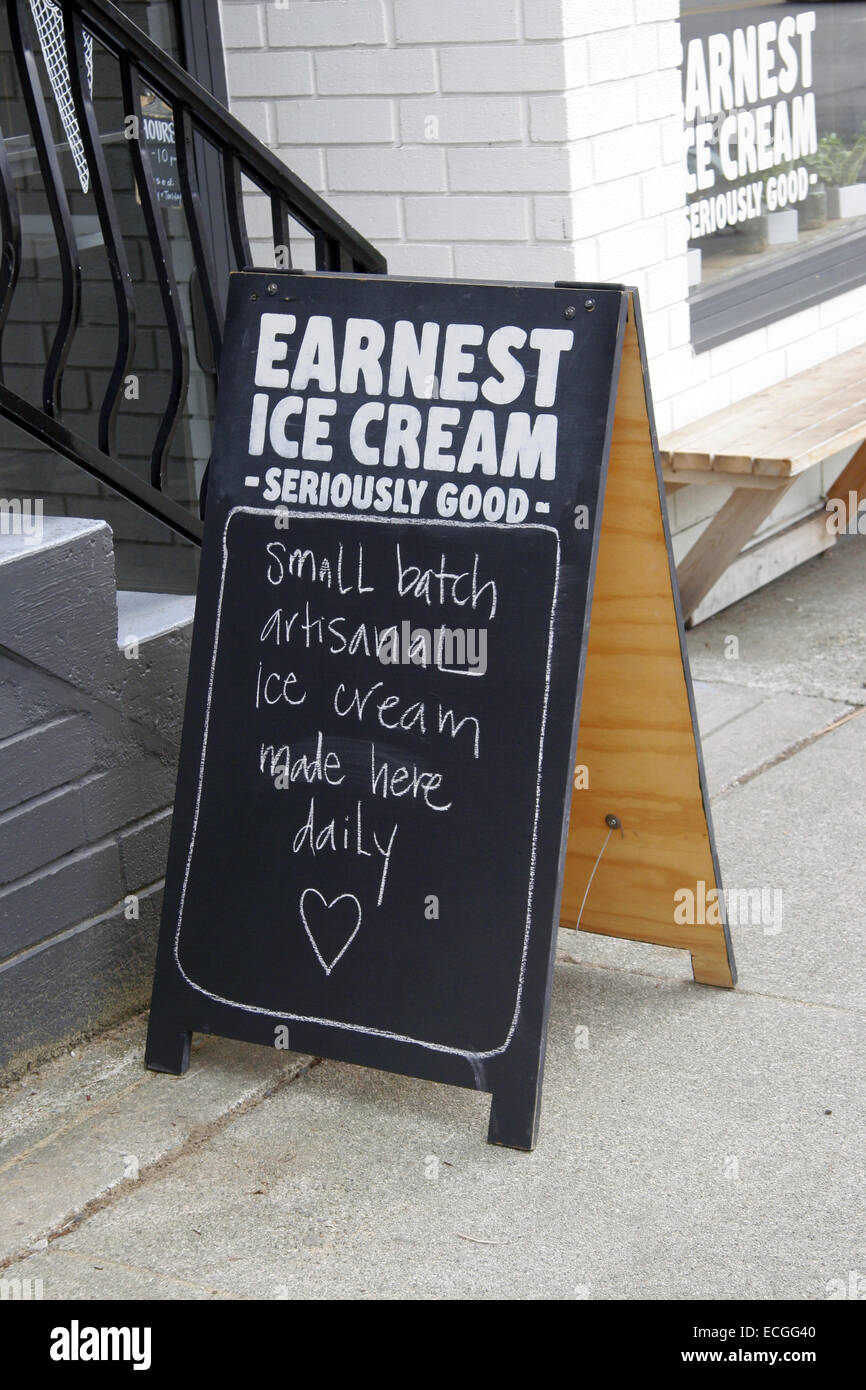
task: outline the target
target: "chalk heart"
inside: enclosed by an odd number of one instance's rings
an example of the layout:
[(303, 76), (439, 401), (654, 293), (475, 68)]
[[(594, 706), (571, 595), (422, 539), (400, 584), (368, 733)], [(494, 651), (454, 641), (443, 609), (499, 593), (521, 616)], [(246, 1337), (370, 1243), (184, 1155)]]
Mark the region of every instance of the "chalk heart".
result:
[(327, 902), (324, 896), (316, 889), (308, 888), (300, 896), (300, 912), (302, 923), (325, 974), (329, 975), (346, 951), (360, 929), (361, 919), (361, 908), (359, 900), (352, 894), (344, 893)]

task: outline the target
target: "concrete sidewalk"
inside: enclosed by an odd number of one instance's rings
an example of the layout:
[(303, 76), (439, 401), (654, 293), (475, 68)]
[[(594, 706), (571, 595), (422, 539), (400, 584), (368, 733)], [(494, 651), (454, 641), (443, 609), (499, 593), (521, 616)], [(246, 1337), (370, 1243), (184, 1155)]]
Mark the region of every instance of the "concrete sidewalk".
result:
[(826, 1299), (866, 1282), (862, 1211), (864, 1156), (863, 788), (866, 774), (866, 542), (855, 537), (689, 634), (723, 878), (727, 887), (781, 889), (781, 921), (733, 929), (741, 982), (734, 993), (696, 986), (685, 953), (563, 931), (555, 984), (540, 1144), (531, 1156), (486, 1146), (487, 1096), (208, 1038), (197, 1046), (189, 1075), (177, 1080), (142, 1070), (144, 1019), (133, 1020), (0, 1092), (0, 1257), (4, 1279), (42, 1279), (44, 1298), (275, 1299), (302, 1297)]

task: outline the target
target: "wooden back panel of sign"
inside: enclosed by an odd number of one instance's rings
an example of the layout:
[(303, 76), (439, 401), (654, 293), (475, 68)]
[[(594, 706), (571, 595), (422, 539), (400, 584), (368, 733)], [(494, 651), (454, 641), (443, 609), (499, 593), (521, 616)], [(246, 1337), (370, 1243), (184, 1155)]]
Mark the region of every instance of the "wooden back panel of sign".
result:
[[(690, 951), (696, 981), (731, 988), (737, 979), (723, 908), (712, 911), (713, 891), (721, 889), (667, 526), (663, 488), (636, 303), (632, 295), (624, 339), (592, 603), (561, 911), (561, 925)], [(689, 889), (698, 904), (709, 899), (708, 922), (675, 922), (676, 892)], [(608, 815), (616, 816), (623, 827), (609, 834)]]

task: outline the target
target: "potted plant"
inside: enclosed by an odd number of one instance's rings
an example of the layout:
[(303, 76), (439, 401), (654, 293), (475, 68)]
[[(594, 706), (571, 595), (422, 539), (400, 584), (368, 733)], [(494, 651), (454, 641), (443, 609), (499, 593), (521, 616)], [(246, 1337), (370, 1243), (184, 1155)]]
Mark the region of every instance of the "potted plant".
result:
[(800, 218), (800, 225), (803, 230), (812, 230), (822, 227), (826, 222), (828, 214), (828, 205), (827, 190), (824, 184), (818, 178), (817, 174), (812, 174), (816, 179), (799, 208)]
[[(788, 177), (793, 171), (793, 164), (789, 161), (777, 165), (764, 177), (762, 205), (766, 224), (765, 236), (767, 245), (772, 246), (783, 245), (796, 242), (799, 234), (799, 210), (794, 204), (787, 201), (787, 189)], [(776, 196), (771, 198), (771, 192)]]
[(799, 233), (799, 215), (797, 207), (787, 207), (766, 213), (766, 232), (767, 244), (771, 246), (793, 243), (797, 241)]
[(738, 225), (736, 229), (736, 237), (734, 249), (738, 254), (756, 254), (766, 250), (768, 243), (768, 215), (764, 212)]
[(827, 216), (832, 219), (847, 218), (866, 215), (866, 183), (857, 181), (866, 160), (866, 130), (861, 130), (860, 134), (850, 145), (834, 132), (823, 135), (819, 141), (816, 153), (809, 162), (811, 167), (826, 186), (827, 204)]

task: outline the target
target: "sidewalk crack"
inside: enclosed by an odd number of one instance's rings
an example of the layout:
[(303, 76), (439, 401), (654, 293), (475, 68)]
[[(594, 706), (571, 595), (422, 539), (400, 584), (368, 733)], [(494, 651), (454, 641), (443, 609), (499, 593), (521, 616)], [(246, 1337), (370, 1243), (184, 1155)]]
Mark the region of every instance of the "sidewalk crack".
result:
[(788, 760), (850, 721), (866, 713), (866, 706), (858, 706), (822, 728), (788, 745), (756, 767), (751, 769), (735, 778), (710, 797), (711, 803), (715, 803), (735, 789), (747, 784), (774, 767)]
[[(40, 1236), (51, 1244), (78, 1229), (98, 1212), (112, 1205), (119, 1199), (140, 1187), (183, 1157), (201, 1147), (235, 1120), (269, 1099), (320, 1064), (322, 1059), (314, 1057), (300, 1057), (287, 1073), (273, 1080), (211, 1120), (196, 1125), (178, 1145), (143, 1166), (136, 1178), (122, 1179), (102, 1193), (83, 1204), (81, 1208), (54, 1228)], [(33, 1254), (32, 1242), (0, 1259), (0, 1272)], [(31, 1154), (44, 1145), (39, 1142), (30, 1150)], [(8, 1166), (12, 1167), (16, 1160), (12, 1160)]]

